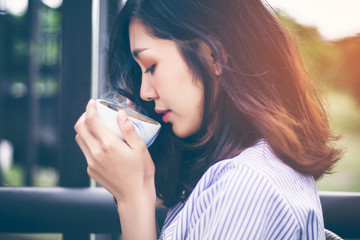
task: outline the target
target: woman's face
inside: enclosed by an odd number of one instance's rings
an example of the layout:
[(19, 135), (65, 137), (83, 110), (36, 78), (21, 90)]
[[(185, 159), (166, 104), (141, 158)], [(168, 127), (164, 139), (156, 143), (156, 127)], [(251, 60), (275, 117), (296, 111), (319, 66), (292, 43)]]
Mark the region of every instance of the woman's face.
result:
[(170, 40), (160, 39), (155, 37), (148, 32), (139, 19), (132, 20), (129, 28), (130, 48), (134, 58), (141, 68), (142, 74), (142, 82), (140, 92), (141, 98), (146, 101), (155, 101), (155, 111), (162, 116), (162, 120), (172, 124), (173, 131), (178, 137), (183, 138), (188, 137), (195, 133), (199, 130), (202, 121), (203, 111), (203, 99), (204, 95), (202, 82), (196, 78), (185, 62), (175, 42)]

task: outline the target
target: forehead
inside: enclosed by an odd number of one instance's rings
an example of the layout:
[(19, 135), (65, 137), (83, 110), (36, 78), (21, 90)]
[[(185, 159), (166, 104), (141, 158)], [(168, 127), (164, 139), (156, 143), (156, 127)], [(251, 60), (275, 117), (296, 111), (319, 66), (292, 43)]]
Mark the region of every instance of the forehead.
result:
[(137, 48), (145, 48), (148, 43), (156, 40), (156, 38), (148, 31), (147, 27), (143, 24), (141, 20), (137, 19), (133, 19), (130, 23), (129, 28), (129, 35), (130, 47), (131, 51), (132, 51)]
[(164, 57), (176, 53), (178, 54), (179, 52), (178, 46), (175, 41), (166, 39), (158, 38), (152, 34), (148, 27), (140, 20), (134, 18), (130, 23), (129, 28), (129, 32), (130, 50), (133, 55), (136, 59), (138, 57), (137, 53), (144, 52), (142, 51), (147, 50), (145, 54), (149, 56)]

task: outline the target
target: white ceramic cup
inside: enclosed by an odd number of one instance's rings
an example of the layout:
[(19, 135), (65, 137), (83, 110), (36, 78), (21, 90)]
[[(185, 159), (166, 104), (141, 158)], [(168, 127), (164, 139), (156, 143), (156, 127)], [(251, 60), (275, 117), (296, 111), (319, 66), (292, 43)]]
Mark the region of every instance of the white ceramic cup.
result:
[(101, 99), (96, 99), (97, 112), (98, 116), (101, 121), (120, 138), (124, 141), (124, 137), (118, 127), (116, 117), (117, 111), (121, 109), (125, 111), (131, 121), (134, 125), (136, 130), (139, 134), (142, 139), (146, 144), (148, 148), (154, 141), (158, 134), (161, 127), (161, 124), (154, 120), (146, 116), (131, 109), (117, 105), (108, 101)]

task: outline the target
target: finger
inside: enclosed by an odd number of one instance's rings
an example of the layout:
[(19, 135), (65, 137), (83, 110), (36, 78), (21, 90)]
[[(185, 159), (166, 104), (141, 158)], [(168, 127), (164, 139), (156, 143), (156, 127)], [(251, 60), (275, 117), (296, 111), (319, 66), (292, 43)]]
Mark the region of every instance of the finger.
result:
[(83, 140), (79, 135), (76, 135), (75, 139), (80, 148), (84, 154), (85, 157), (88, 165), (87, 172), (90, 177), (98, 183), (102, 185), (104, 187), (110, 192), (114, 192), (114, 189), (110, 186), (112, 185), (108, 186), (108, 181), (103, 177), (101, 173), (103, 173), (107, 171), (100, 166), (102, 165), (96, 165), (91, 152), (86, 145)]
[(79, 119), (75, 125), (75, 130), (81, 138), (84, 145), (89, 149), (99, 146), (99, 144), (95, 138), (95, 137), (90, 131), (85, 122), (86, 119), (85, 112)]
[(127, 144), (132, 148), (144, 147), (142, 146), (145, 145), (145, 144), (136, 130), (134, 125), (129, 118), (125, 111), (121, 110), (120, 110), (117, 115), (117, 122), (120, 130)]
[(110, 193), (114, 192), (114, 189), (108, 183), (101, 173), (105, 172), (106, 170), (101, 167), (101, 165), (96, 164), (93, 158), (92, 159), (92, 154), (82, 138), (77, 134), (75, 138), (76, 141), (82, 151), (83, 152), (86, 159), (88, 165), (87, 172), (90, 177), (98, 183), (100, 184), (107, 189)]
[(83, 114), (83, 115), (79, 120), (75, 126), (76, 132), (77, 130), (78, 135), (76, 138), (76, 140), (84, 154), (87, 160), (88, 164), (88, 166), (92, 169), (98, 168), (100, 163), (104, 158), (103, 154), (111, 149), (110, 143), (103, 143), (96, 138), (90, 131), (88, 127), (85, 123), (85, 114)]
[(75, 137), (75, 139), (80, 148), (84, 155), (88, 164), (88, 166), (92, 166), (93, 162), (92, 156), (88, 146), (87, 145), (83, 140), (79, 134), (78, 133)]
[(102, 168), (102, 165), (98, 162), (94, 160), (92, 151), (88, 148), (84, 141), (80, 136), (81, 135), (76, 135), (75, 139), (83, 153), (86, 159), (88, 167), (87, 170), (88, 175), (93, 179), (98, 182), (100, 181), (104, 182), (101, 173), (106, 171)]

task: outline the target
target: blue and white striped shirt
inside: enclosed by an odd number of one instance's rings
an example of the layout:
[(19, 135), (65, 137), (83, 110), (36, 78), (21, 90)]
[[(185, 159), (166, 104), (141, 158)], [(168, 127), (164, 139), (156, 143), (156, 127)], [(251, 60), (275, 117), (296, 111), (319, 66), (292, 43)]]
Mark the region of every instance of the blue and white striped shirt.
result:
[(186, 202), (178, 204), (169, 210), (160, 236), (161, 240), (178, 239), (290, 239), (325, 239), (322, 211), (317, 189), (313, 177), (304, 175), (294, 170), (276, 157), (266, 142), (262, 140), (253, 146), (247, 149), (234, 158), (221, 161), (210, 167), (201, 178)]

